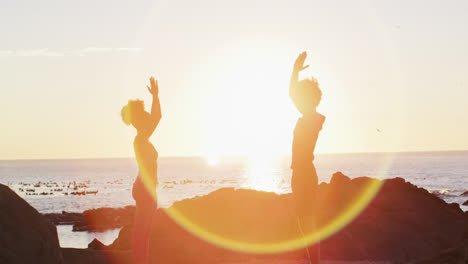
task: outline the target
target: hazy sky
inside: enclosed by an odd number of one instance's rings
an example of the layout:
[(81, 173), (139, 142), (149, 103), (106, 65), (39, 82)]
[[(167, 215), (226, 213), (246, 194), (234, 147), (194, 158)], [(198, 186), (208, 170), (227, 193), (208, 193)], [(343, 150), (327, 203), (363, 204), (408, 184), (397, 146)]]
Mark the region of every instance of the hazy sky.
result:
[(293, 127), (299, 116), (288, 96), (288, 85), (293, 63), (300, 51), (306, 50), (309, 55), (307, 61), (311, 66), (302, 77), (314, 75), (318, 79), (324, 95), (318, 110), (327, 117), (317, 145), (317, 152), (342, 152), (452, 150), (468, 149), (468, 1), (259, 1), (251, 0), (221, 1), (217, 0), (125, 1), (16, 1), (6, 1), (0, 3), (0, 107), (2, 128), (0, 132), (0, 159), (42, 158), (107, 157), (132, 156), (133, 128), (123, 125), (119, 111), (129, 98), (143, 98), (149, 110), (150, 96), (145, 87), (151, 74), (159, 79), (163, 118), (152, 139), (161, 156), (290, 154)]

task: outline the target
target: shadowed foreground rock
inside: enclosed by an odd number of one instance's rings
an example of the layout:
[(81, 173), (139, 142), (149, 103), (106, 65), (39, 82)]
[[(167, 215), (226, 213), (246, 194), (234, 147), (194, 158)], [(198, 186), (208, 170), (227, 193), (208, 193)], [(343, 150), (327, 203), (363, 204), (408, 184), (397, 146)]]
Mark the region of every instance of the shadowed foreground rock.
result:
[(48, 264), (63, 263), (61, 251), (59, 245), (57, 234), (56, 227), (7, 186), (0, 184), (0, 263), (5, 264), (29, 263), (34, 264)]
[(56, 225), (73, 225), (73, 231), (78, 231), (101, 232), (106, 230), (119, 228), (132, 223), (135, 211), (135, 206), (127, 206), (123, 208), (100, 208), (87, 210), (82, 213), (73, 213), (64, 211), (61, 213), (49, 213), (43, 215)]

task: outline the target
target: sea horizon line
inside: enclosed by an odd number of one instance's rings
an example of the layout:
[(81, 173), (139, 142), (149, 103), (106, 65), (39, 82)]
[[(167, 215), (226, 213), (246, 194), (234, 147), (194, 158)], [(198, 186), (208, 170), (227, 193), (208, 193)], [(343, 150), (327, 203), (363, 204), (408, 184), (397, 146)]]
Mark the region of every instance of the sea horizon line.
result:
[[(374, 151), (352, 152), (326, 152), (316, 153), (315, 156), (342, 155), (355, 155), (378, 154), (420, 154), (443, 153), (459, 153), (468, 152), (468, 149), (461, 150), (427, 150), (405, 151)], [(39, 161), (80, 160), (106, 160), (129, 159), (135, 159), (131, 156), (117, 156), (115, 157), (76, 157), (58, 158), (54, 157), (46, 158), (24, 158), (0, 159), (0, 162), (7, 161)], [(158, 158), (167, 159), (169, 158), (174, 159), (181, 158), (179, 159), (194, 158), (205, 158), (207, 155), (169, 155), (167, 156), (161, 156)], [(219, 155), (218, 158), (249, 158), (249, 155)], [(277, 154), (273, 156), (276, 158), (286, 157), (290, 157), (292, 154)]]

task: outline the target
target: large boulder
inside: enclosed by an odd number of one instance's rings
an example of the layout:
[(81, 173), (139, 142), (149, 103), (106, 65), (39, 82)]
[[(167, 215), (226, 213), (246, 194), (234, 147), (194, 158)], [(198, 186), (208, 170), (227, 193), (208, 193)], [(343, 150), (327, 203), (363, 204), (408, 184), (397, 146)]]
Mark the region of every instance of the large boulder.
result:
[[(462, 248), (467, 245), (468, 231), (468, 219), (458, 204), (449, 204), (422, 188), (417, 187), (401, 178), (385, 180), (378, 194), (360, 215), (352, 222), (339, 232), (322, 243), (322, 256), (328, 259), (367, 260), (390, 260), (406, 262), (413, 261), (431, 256), (452, 248)], [(362, 185), (363, 178), (352, 179), (348, 188), (351, 192), (357, 186)], [(345, 194), (339, 194), (343, 198), (350, 197)], [(344, 202), (341, 197), (334, 200)], [(351, 252), (349, 248), (357, 249)]]
[(16, 263), (48, 264), (63, 263), (63, 261), (55, 225), (51, 223), (35, 209), (26, 202), (7, 186), (0, 184), (0, 263), (9, 264), (7, 263), (18, 264)]
[(120, 228), (133, 222), (135, 211), (135, 206), (127, 206), (123, 208), (100, 208), (87, 210), (82, 213), (72, 213), (64, 211), (61, 213), (52, 213), (44, 214), (44, 216), (56, 225), (73, 225), (73, 231), (102, 232), (111, 229)]

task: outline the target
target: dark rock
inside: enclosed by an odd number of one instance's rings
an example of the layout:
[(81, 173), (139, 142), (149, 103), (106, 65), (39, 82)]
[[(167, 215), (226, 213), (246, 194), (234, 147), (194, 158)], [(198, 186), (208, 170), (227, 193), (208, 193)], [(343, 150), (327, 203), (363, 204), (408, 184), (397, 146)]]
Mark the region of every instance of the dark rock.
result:
[(333, 174), (330, 183), (333, 184), (339, 185), (343, 185), (350, 184), (348, 183), (352, 180), (350, 178), (346, 176), (341, 172), (337, 172)]
[(94, 240), (88, 244), (88, 249), (101, 250), (107, 249), (107, 246), (102, 243), (102, 242), (95, 238), (96, 239), (92, 239)]
[(0, 262), (6, 264), (10, 263), (14, 264), (19, 263), (42, 263), (46, 264), (63, 263), (63, 260), (57, 235), (56, 227), (7, 186), (0, 184)]
[(450, 208), (451, 208), (456, 211), (461, 212), (463, 212), (461, 209), (460, 205), (457, 203), (452, 203), (448, 204)]
[(468, 196), (468, 190), (464, 192), (459, 196)]
[(109, 229), (113, 229), (120, 228), (124, 226), (132, 223), (134, 219), (135, 210), (135, 206), (127, 206), (123, 208), (101, 208), (88, 210), (84, 211), (83, 215), (86, 221), (88, 227), (88, 231), (101, 232)]
[(73, 224), (73, 228), (72, 231), (74, 232), (91, 231), (87, 223), (86, 222), (82, 223), (84, 222), (80, 222)]
[(71, 213), (63, 211), (61, 214), (53, 213), (43, 215), (46, 217), (56, 225), (73, 225), (73, 231), (79, 231), (102, 232), (111, 229), (120, 228), (133, 222), (135, 206), (127, 206), (123, 208), (102, 208), (87, 210), (82, 213)]
[(464, 264), (468, 263), (468, 245), (460, 245), (460, 246), (444, 250), (433, 256), (428, 257), (421, 259), (423, 260), (415, 261), (414, 264), (440, 264), (444, 263), (451, 264)]
[(132, 238), (133, 224), (131, 225), (127, 225), (122, 228), (119, 233), (118, 238), (109, 246), (114, 250), (127, 250), (131, 249), (131, 242)]
[(118, 251), (112, 253), (113, 258), (110, 258), (110, 254), (109, 254), (104, 250), (85, 249), (65, 248), (61, 249), (66, 264), (113, 264), (117, 263), (121, 264), (125, 263), (132, 264), (131, 259), (131, 251), (121, 252), (116, 252)]
[(461, 205), (468, 205), (468, 200), (466, 201)]
[(45, 217), (50, 221), (56, 225), (72, 225), (78, 223), (84, 223), (85, 219), (82, 213), (71, 213), (64, 211), (61, 212), (63, 213), (52, 213), (44, 214)]
[[(459, 209), (459, 205), (449, 205), (439, 198), (399, 178), (384, 181), (384, 184), (378, 194), (361, 214), (349, 225), (323, 243), (322, 248), (322, 256), (331, 259), (337, 259), (337, 255), (329, 254), (326, 249), (340, 246), (345, 248), (352, 247), (357, 243), (368, 252), (368, 257), (361, 256), (355, 260), (371, 259), (376, 260), (390, 260), (407, 262), (425, 257), (449, 248), (455, 247), (463, 243), (463, 234), (468, 228), (468, 222), (463, 212)], [(339, 238), (350, 233), (354, 240), (343, 245)], [(345, 259), (352, 259), (352, 256), (344, 255)]]

